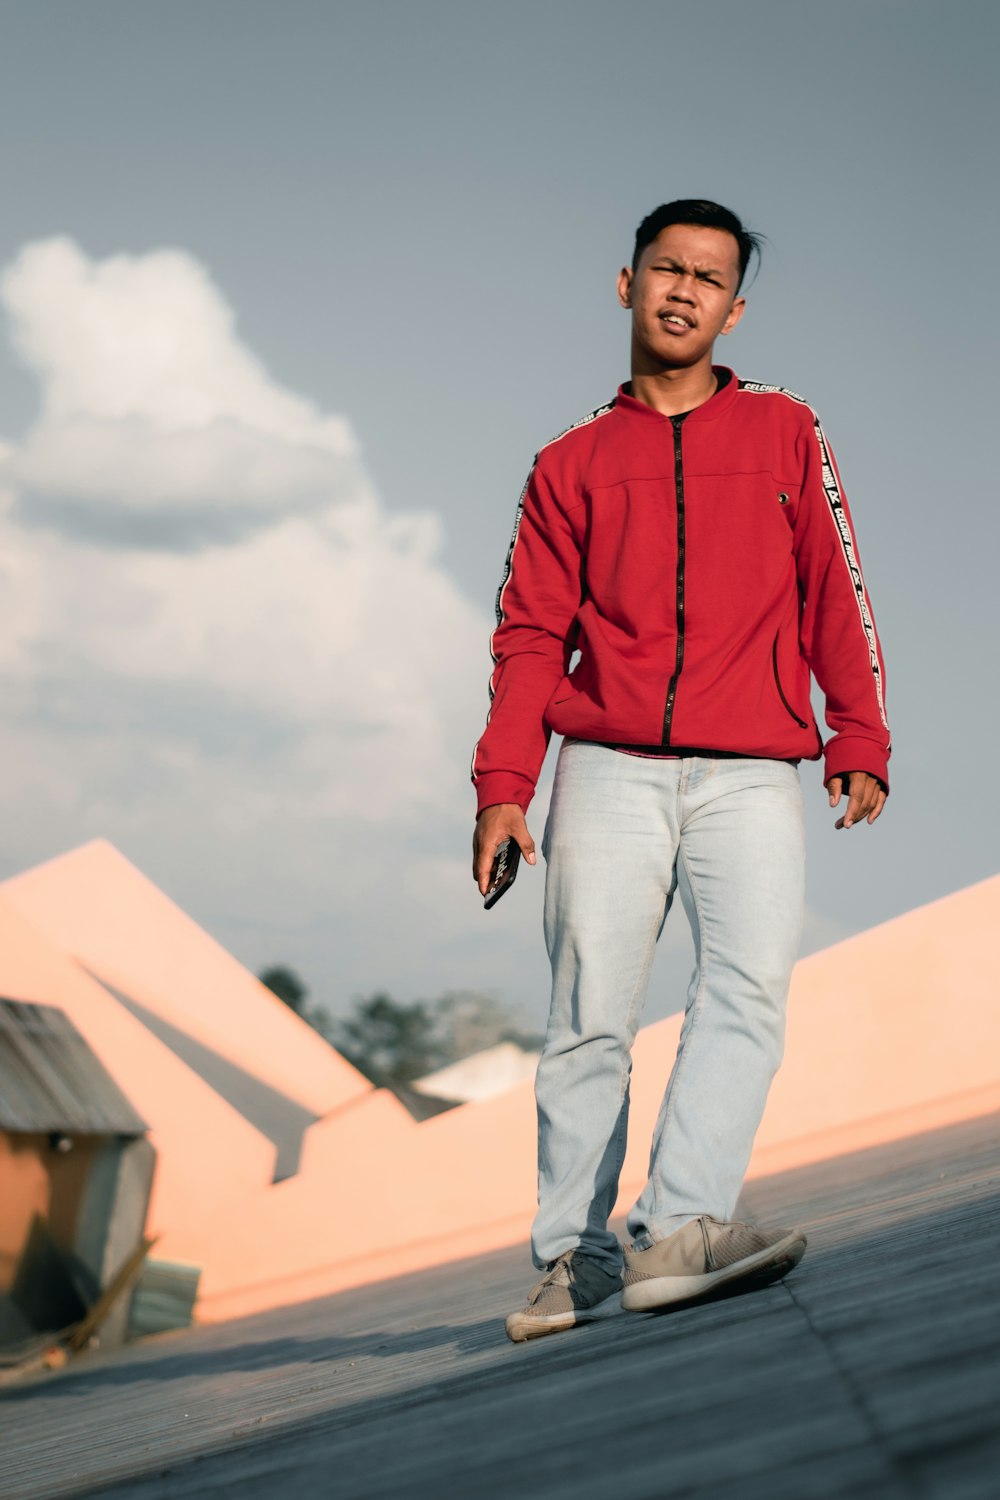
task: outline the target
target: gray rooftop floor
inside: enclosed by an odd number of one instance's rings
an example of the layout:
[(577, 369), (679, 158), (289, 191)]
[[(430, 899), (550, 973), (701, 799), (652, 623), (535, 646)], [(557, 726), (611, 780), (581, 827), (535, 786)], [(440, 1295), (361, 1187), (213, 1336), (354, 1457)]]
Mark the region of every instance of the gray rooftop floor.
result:
[(894, 1500), (898, 1497), (993, 1500), (1000, 1494), (1000, 1119), (996, 1116), (750, 1184), (745, 1207), (760, 1221), (800, 1222), (810, 1230), (810, 1250), (801, 1266), (781, 1285), (661, 1317), (631, 1315), (517, 1347), (505, 1342), (501, 1320), (534, 1278), (525, 1250), (506, 1251), (222, 1326), (164, 1336), (118, 1353), (83, 1357), (62, 1374), (0, 1392), (0, 1497), (4, 1500), (91, 1496), (117, 1500), (227, 1496), (381, 1500), (515, 1496), (533, 1500), (734, 1496), (741, 1500)]

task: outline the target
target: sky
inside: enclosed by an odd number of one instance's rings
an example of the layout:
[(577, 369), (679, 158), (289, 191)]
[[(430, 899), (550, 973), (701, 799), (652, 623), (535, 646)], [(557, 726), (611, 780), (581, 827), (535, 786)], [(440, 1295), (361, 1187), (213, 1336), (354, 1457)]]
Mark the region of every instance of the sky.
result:
[[(613, 290), (638, 222), (659, 201), (707, 195), (731, 206), (768, 239), (743, 322), (719, 351), (741, 376), (791, 387), (818, 408), (839, 460), (885, 652), (894, 749), (891, 799), (879, 825), (835, 834), (816, 764), (803, 765), (810, 841), (806, 953), (998, 872), (999, 781), (991, 761), (1000, 722), (994, 683), (1000, 538), (991, 448), (997, 315), (993, 269), (1000, 228), (995, 182), (997, 7), (977, 0), (839, 0), (570, 3), (317, 2), (0, 0), (4, 45), (0, 66), (0, 878), (96, 837), (107, 837), (251, 968), (289, 962), (330, 1010), (382, 989), (405, 1001), (453, 990), (486, 990), (540, 1027), (548, 988), (540, 925), (542, 870), (524, 869), (513, 892), (485, 916), (471, 881), (469, 755), (485, 718), (489, 626), (518, 496), (535, 450), (627, 379), (628, 327)], [(679, 1009), (691, 951), (679, 908), (666, 928), (647, 1017)], [(541, 837), (553, 754), (528, 823)]]

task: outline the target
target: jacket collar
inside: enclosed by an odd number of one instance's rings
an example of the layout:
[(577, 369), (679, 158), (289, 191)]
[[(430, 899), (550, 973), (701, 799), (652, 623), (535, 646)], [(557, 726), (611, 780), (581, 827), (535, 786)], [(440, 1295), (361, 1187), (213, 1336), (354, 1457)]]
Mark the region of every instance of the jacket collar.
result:
[[(692, 410), (686, 417), (686, 424), (713, 420), (727, 413), (738, 394), (738, 381), (734, 372), (726, 366), (712, 366), (718, 376), (728, 373), (728, 382), (707, 401)], [(619, 387), (615, 403), (617, 409), (628, 415), (660, 423), (668, 422), (670, 418), (631, 395), (631, 382), (627, 382)]]

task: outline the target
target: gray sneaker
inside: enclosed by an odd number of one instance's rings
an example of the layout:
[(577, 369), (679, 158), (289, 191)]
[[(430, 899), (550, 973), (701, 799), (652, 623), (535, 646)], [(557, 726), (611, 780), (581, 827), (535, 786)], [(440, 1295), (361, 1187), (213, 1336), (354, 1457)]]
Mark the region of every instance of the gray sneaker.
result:
[(622, 1280), (620, 1272), (609, 1273), (596, 1259), (577, 1250), (566, 1252), (551, 1264), (544, 1278), (531, 1291), (523, 1309), (508, 1316), (505, 1326), (508, 1338), (515, 1342), (522, 1342), (566, 1329), (580, 1323), (608, 1318), (622, 1312)]
[(806, 1250), (806, 1235), (798, 1229), (766, 1230), (741, 1222), (723, 1223), (709, 1216), (701, 1216), (645, 1251), (626, 1247), (622, 1307), (628, 1311), (648, 1311), (688, 1302), (745, 1280), (747, 1289), (779, 1280), (800, 1261)]

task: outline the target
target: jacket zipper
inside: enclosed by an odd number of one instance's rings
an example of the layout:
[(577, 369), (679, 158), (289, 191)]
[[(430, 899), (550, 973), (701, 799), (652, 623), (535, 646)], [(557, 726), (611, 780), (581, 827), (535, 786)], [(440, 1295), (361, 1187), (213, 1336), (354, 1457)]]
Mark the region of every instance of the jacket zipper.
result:
[(678, 679), (683, 665), (684, 647), (685, 529), (684, 488), (682, 453), (682, 432), (683, 416), (670, 417), (673, 430), (674, 464), (677, 523), (676, 619), (676, 633), (677, 637), (674, 669), (668, 686), (663, 723), (662, 745), (669, 746)]
[(772, 662), (774, 679), (779, 696), (785, 708), (794, 721), (803, 729), (808, 729), (809, 725), (797, 715), (786, 697), (781, 684), (778, 668), (777, 655), (778, 637), (776, 633), (772, 648)]

